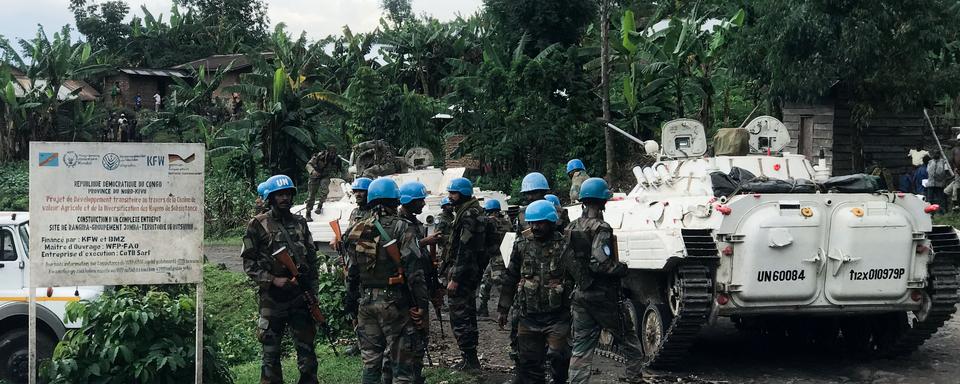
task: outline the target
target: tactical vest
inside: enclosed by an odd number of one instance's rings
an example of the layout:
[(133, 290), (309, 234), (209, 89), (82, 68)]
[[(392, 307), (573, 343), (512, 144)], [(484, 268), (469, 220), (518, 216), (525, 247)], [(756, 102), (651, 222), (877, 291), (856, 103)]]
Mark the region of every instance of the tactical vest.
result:
[[(307, 251), (304, 243), (305, 235), (299, 221), (295, 220), (290, 221), (283, 227), (289, 236), (289, 244), (281, 228), (281, 224), (274, 219), (269, 212), (256, 215), (255, 219), (269, 235), (268, 253), (272, 255), (276, 251), (285, 246), (289, 248), (291, 258), (298, 267), (306, 263), (306, 255)], [(284, 266), (274, 259), (271, 264), (270, 273), (275, 276), (284, 277), (292, 277), (292, 275)]]
[(520, 279), (517, 296), (521, 310), (526, 314), (549, 313), (567, 309), (570, 288), (565, 278), (565, 267), (562, 259), (565, 243), (559, 234), (554, 234), (552, 239), (546, 242), (540, 242), (530, 238), (523, 240), (520, 251), (524, 257), (520, 269)]
[(356, 224), (348, 235), (347, 242), (353, 246), (348, 248), (360, 269), (359, 275), (361, 287), (366, 288), (386, 288), (390, 286), (389, 278), (398, 275), (398, 266), (390, 257), (383, 245), (387, 243), (381, 236), (375, 225), (375, 221), (379, 220), (381, 225), (389, 235), (398, 240), (402, 233), (398, 233), (397, 226), (402, 225), (402, 221), (395, 217), (374, 214)]
[(575, 266), (574, 275), (578, 289), (588, 289), (594, 284), (594, 277), (590, 270), (590, 265), (592, 254), (593, 240), (596, 233), (601, 229), (602, 223), (599, 219), (580, 218), (571, 223), (566, 230), (570, 245), (573, 250), (573, 262)]

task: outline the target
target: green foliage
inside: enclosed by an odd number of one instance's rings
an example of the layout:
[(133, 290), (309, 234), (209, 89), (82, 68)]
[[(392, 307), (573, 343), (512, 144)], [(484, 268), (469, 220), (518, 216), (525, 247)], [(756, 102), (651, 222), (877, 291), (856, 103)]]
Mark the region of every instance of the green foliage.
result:
[(253, 214), (256, 198), (254, 190), (245, 180), (227, 172), (219, 172), (215, 171), (207, 173), (205, 181), (205, 206), (204, 213), (206, 237), (218, 237), (242, 235), (243, 229)]
[(0, 180), (4, 180), (0, 185), (0, 211), (25, 211), (29, 210), (29, 178), (28, 163), (25, 161), (21, 162), (13, 162), (4, 164), (0, 164)]
[(727, 58), (741, 81), (754, 81), (766, 87), (765, 96), (773, 101), (788, 100), (811, 101), (834, 92), (849, 97), (857, 115), (867, 116), (872, 109), (885, 107), (902, 108), (917, 107), (936, 101), (941, 95), (957, 95), (960, 91), (960, 6), (949, 0), (908, 0), (895, 2), (808, 0), (789, 3), (775, 0), (758, 0), (745, 3), (746, 16), (742, 32), (732, 36), (732, 47), (727, 52)]
[[(83, 325), (80, 329), (69, 332), (55, 350), (52, 362), (43, 368), (43, 375), (52, 383), (131, 383), (135, 382), (164, 383), (191, 382), (194, 374), (193, 362), (195, 357), (194, 333), (195, 329), (195, 302), (187, 295), (173, 296), (163, 292), (149, 292), (143, 295), (136, 291), (125, 288), (115, 292), (108, 292), (94, 302), (80, 302), (68, 304), (67, 321), (80, 321)], [(226, 367), (215, 351), (216, 341), (211, 333), (204, 333), (204, 381), (212, 383), (233, 383)], [(211, 316), (205, 323), (205, 330), (210, 328)]]
[(579, 42), (587, 26), (595, 20), (597, 14), (598, 4), (596, 0), (531, 0), (525, 1), (503, 0), (484, 0), (485, 8), (495, 27), (495, 32), (501, 40), (515, 42), (522, 36), (527, 35), (532, 43), (529, 48), (532, 53), (541, 50), (555, 43), (570, 45)]
[[(256, 288), (249, 278), (243, 274), (220, 269), (207, 263), (204, 267), (205, 312), (216, 316), (215, 321), (211, 325), (215, 331), (218, 339), (217, 352), (228, 365), (234, 365), (256, 361), (261, 349), (256, 337), (256, 324), (258, 316), (258, 309), (256, 295)], [(248, 381), (238, 380), (240, 384)]]

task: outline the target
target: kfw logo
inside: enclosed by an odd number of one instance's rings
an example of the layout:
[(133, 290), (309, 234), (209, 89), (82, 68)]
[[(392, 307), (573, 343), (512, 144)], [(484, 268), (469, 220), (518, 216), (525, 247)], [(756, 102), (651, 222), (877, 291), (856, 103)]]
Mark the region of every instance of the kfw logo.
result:
[(165, 162), (165, 160), (164, 156), (154, 155), (150, 156), (146, 156), (146, 162), (148, 166), (164, 166)]

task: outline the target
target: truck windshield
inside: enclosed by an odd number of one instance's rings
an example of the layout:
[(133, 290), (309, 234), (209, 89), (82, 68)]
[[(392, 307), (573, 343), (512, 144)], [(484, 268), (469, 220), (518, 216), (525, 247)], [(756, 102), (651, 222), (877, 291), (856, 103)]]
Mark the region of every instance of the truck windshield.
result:
[(29, 257), (29, 249), (30, 245), (29, 238), (29, 232), (28, 223), (25, 223), (19, 226), (19, 234), (21, 238), (21, 243), (23, 244), (24, 254), (25, 257)]

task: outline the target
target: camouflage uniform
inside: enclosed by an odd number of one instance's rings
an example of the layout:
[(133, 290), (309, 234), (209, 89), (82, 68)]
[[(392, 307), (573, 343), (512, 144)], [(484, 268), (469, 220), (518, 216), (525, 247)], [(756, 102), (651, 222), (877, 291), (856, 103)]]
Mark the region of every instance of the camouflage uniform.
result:
[(571, 177), (571, 185), (569, 194), (571, 201), (575, 201), (579, 200), (579, 195), (580, 187), (584, 181), (585, 181), (591, 177), (584, 170), (578, 170), (574, 171)]
[(330, 178), (335, 175), (338, 169), (338, 160), (334, 151), (326, 150), (318, 153), (309, 160), (306, 167), (309, 176), (308, 191), (308, 197), (306, 201), (306, 211), (308, 215), (312, 211), (315, 201), (318, 201), (318, 211), (322, 208), (329, 192)]
[[(429, 256), (429, 252), (426, 248), (421, 246), (420, 249), (422, 257), (420, 259), (421, 263), (420, 268), (424, 271), (424, 275), (427, 291), (431, 293), (439, 291), (442, 287), (439, 281), (436, 269), (432, 260)], [(401, 206), (400, 211), (400, 216), (409, 223), (416, 233), (418, 241), (423, 239), (427, 236), (426, 229), (416, 216), (407, 212)], [(426, 354), (429, 341), (429, 333), (427, 329), (421, 335), (423, 341), (421, 344), (423, 348), (417, 352), (417, 361), (421, 363), (416, 367), (416, 383), (424, 383), (425, 379), (422, 374), (423, 365), (422, 362)], [(429, 307), (422, 307), (424, 310), (424, 316), (430, 317)]]
[(441, 234), (441, 238), (437, 245), (438, 253), (437, 257), (440, 264), (439, 271), (440, 276), (445, 276), (446, 267), (449, 266), (446, 254), (446, 250), (449, 240), (454, 220), (454, 214), (452, 213), (441, 212), (437, 217), (437, 221), (436, 228), (437, 232)]
[(259, 287), (258, 295), (259, 303), (258, 339), (263, 345), (261, 383), (268, 384), (283, 383), (281, 364), (281, 341), (286, 327), (290, 327), (297, 352), (300, 377), (299, 383), (317, 383), (317, 359), (315, 353), (316, 326), (308, 310), (301, 289), (292, 284), (279, 288), (272, 284), (274, 277), (291, 277), (290, 273), (271, 255), (285, 245), (290, 251), (291, 256), (300, 269), (299, 284), (307, 286), (311, 292), (316, 292), (318, 281), (316, 250), (305, 220), (301, 217), (271, 210), (257, 216), (248, 223), (243, 241), (244, 247), (241, 253), (245, 272)]
[(354, 149), (357, 154), (357, 167), (359, 175), (373, 179), (382, 176), (390, 175), (398, 172), (393, 148), (383, 140), (372, 140), (358, 144)]
[(617, 260), (613, 252), (615, 248), (611, 226), (599, 217), (589, 217), (589, 210), (583, 216), (572, 222), (568, 229), (568, 234), (574, 255), (571, 267), (577, 282), (573, 297), (572, 309), (573, 315), (573, 356), (570, 363), (570, 383), (589, 383), (593, 353), (600, 337), (601, 330), (605, 329), (612, 334), (628, 364), (626, 371), (628, 379), (636, 380), (641, 377), (642, 350), (634, 325), (629, 321), (624, 321), (626, 314), (621, 313), (620, 303), (621, 279), (627, 272), (627, 266)]
[(348, 224), (351, 227), (355, 225), (359, 222), (369, 218), (370, 214), (371, 214), (371, 210), (364, 206), (359, 206), (353, 209), (350, 214)]
[(482, 314), (488, 315), (487, 309), (490, 296), (493, 287), (499, 287), (502, 282), (502, 277), (506, 267), (500, 251), (500, 244), (503, 240), (505, 233), (512, 231), (512, 225), (508, 217), (502, 213), (495, 213), (487, 216), (493, 226), (493, 233), (488, 233), (489, 238), (488, 245), (489, 262), (484, 271), (480, 287), (479, 298), (480, 298), (479, 311)]
[[(384, 359), (389, 356), (392, 381), (396, 383), (415, 383), (418, 368), (421, 363), (417, 357), (425, 342), (410, 316), (409, 309), (413, 306), (428, 308), (428, 298), (423, 275), (420, 249), (417, 244), (415, 230), (390, 208), (375, 207), (370, 217), (351, 228), (346, 236), (345, 245), (349, 257), (348, 266), (346, 307), (348, 312), (356, 315), (358, 321), (357, 334), (361, 348), (361, 356), (363, 364), (362, 384), (380, 384), (383, 379)], [(381, 237), (375, 226), (377, 221), (393, 239), (398, 240), (404, 272), (404, 283), (391, 285), (388, 279), (398, 275), (399, 269), (383, 246), (388, 242)]]
[(451, 236), (447, 246), (448, 263), (447, 282), (454, 281), (459, 285), (455, 291), (449, 293), (450, 322), (459, 347), (465, 358), (476, 358), (479, 334), (477, 323), (476, 292), (481, 276), (480, 265), (485, 258), (486, 246), (485, 237), (487, 230), (481, 206), (476, 198), (471, 198), (456, 207), (455, 218), (451, 230)]
[(516, 300), (519, 322), (517, 335), (519, 351), (518, 380), (522, 383), (546, 383), (544, 362), (550, 361), (551, 375), (554, 383), (566, 383), (570, 353), (569, 340), (570, 326), (570, 293), (575, 282), (568, 272), (568, 251), (563, 235), (553, 231), (550, 238), (543, 240), (537, 239), (527, 230), (515, 243), (501, 289), (502, 294), (497, 308), (500, 313), (508, 313)]

